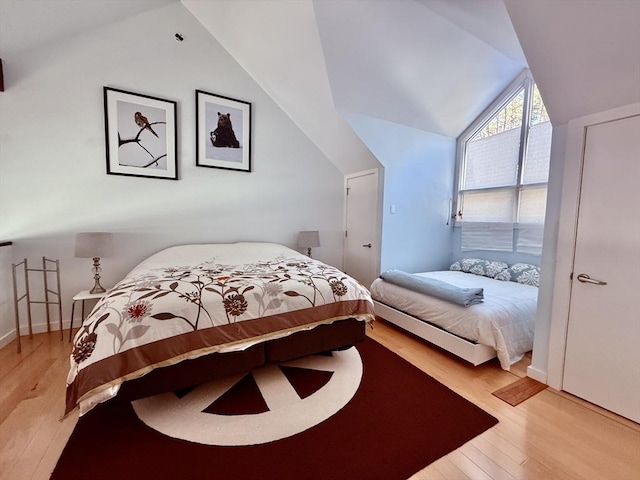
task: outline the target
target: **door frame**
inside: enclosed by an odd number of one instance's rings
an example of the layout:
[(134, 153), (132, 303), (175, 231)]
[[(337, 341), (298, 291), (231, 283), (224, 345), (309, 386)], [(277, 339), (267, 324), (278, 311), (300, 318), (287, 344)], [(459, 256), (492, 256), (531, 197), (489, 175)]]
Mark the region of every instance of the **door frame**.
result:
[(374, 259), (374, 265), (375, 271), (379, 273), (381, 263), (382, 229), (383, 190), (383, 180), (384, 174), (381, 168), (376, 168), (345, 175), (344, 179), (343, 198), (343, 257), (342, 261), (343, 265), (343, 270), (347, 263), (347, 249), (345, 232), (347, 232), (347, 190), (348, 180), (350, 179), (373, 174), (375, 179), (377, 179), (376, 202), (376, 210), (374, 230), (375, 239), (375, 243), (373, 247)]
[(556, 260), (548, 348), (547, 375), (547, 384), (558, 390), (562, 390), (572, 284), (570, 276), (573, 270), (582, 179), (586, 133), (588, 127), (633, 116), (640, 114), (640, 102), (574, 119), (568, 122), (562, 185), (562, 191), (556, 250)]

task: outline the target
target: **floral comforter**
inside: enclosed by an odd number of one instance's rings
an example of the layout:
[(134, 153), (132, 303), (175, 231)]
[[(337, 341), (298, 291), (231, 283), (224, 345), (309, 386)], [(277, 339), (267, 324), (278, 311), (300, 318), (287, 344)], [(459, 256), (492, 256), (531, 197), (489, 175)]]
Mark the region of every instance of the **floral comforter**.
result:
[(243, 350), (257, 343), (347, 318), (369, 321), (374, 318), (374, 308), (368, 290), (342, 271), (282, 246), (273, 244), (240, 243), (220, 245), (190, 245), (166, 249), (152, 256), (137, 266), (98, 303), (75, 336), (67, 384), (67, 413), (79, 404), (81, 415), (97, 404), (115, 396), (124, 381), (142, 376), (154, 369), (211, 353)]

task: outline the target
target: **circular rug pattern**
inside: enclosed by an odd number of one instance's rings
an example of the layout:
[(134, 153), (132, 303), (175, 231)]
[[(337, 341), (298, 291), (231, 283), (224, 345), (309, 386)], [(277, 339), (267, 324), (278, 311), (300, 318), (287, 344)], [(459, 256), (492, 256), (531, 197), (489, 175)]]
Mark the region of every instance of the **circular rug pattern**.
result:
[(357, 349), (353, 347), (343, 351), (335, 351), (325, 355), (315, 355), (276, 365), (267, 365), (246, 375), (230, 377), (210, 382), (193, 388), (137, 400), (132, 403), (136, 416), (148, 426), (168, 436), (202, 444), (224, 446), (256, 445), (282, 439), (302, 432), (324, 421), (339, 411), (353, 398), (361, 382), (363, 370), (362, 360)]

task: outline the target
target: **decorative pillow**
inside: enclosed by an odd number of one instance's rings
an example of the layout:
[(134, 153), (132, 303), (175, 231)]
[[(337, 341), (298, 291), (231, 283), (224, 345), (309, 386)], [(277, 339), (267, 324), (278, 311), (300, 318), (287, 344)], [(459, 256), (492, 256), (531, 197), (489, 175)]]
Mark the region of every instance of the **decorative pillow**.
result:
[(466, 258), (452, 264), (449, 270), (456, 271), (460, 271), (488, 277), (490, 278), (494, 278), (501, 272), (508, 268), (508, 264), (503, 262), (486, 260), (474, 258)]
[(529, 264), (521, 263), (517, 263), (512, 265), (495, 276), (496, 280), (511, 281), (523, 284), (530, 285), (537, 287), (539, 286), (540, 272), (540, 267)]

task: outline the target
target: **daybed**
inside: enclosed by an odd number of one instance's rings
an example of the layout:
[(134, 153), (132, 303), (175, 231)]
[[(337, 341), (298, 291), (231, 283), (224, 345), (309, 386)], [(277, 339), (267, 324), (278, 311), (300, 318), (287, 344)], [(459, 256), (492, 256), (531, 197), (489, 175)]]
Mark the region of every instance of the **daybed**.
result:
[(374, 302), (377, 315), (476, 365), (483, 363), (497, 356), (503, 369), (509, 370), (511, 365), (521, 359), (524, 353), (532, 350), (537, 299), (539, 268), (531, 265), (519, 263), (510, 266), (502, 262), (491, 262), (479, 259), (464, 259), (453, 264), (449, 271), (428, 272), (415, 274), (413, 278), (420, 284), (420, 279), (432, 279), (436, 282), (443, 282), (450, 286), (452, 291), (473, 292), (481, 289), (483, 300), (467, 305), (426, 295), (379, 278), (374, 281), (370, 289)]
[(277, 362), (334, 349), (351, 346), (365, 337), (365, 324), (374, 319), (374, 308), (369, 292), (356, 281), (339, 270), (281, 245), (260, 243), (238, 243), (210, 245), (190, 245), (168, 248), (140, 263), (97, 304), (76, 335), (70, 360), (71, 366), (67, 381), (67, 413), (78, 405), (82, 415), (99, 403), (114, 398), (132, 399), (195, 385), (216, 377), (248, 371), (267, 362)]

